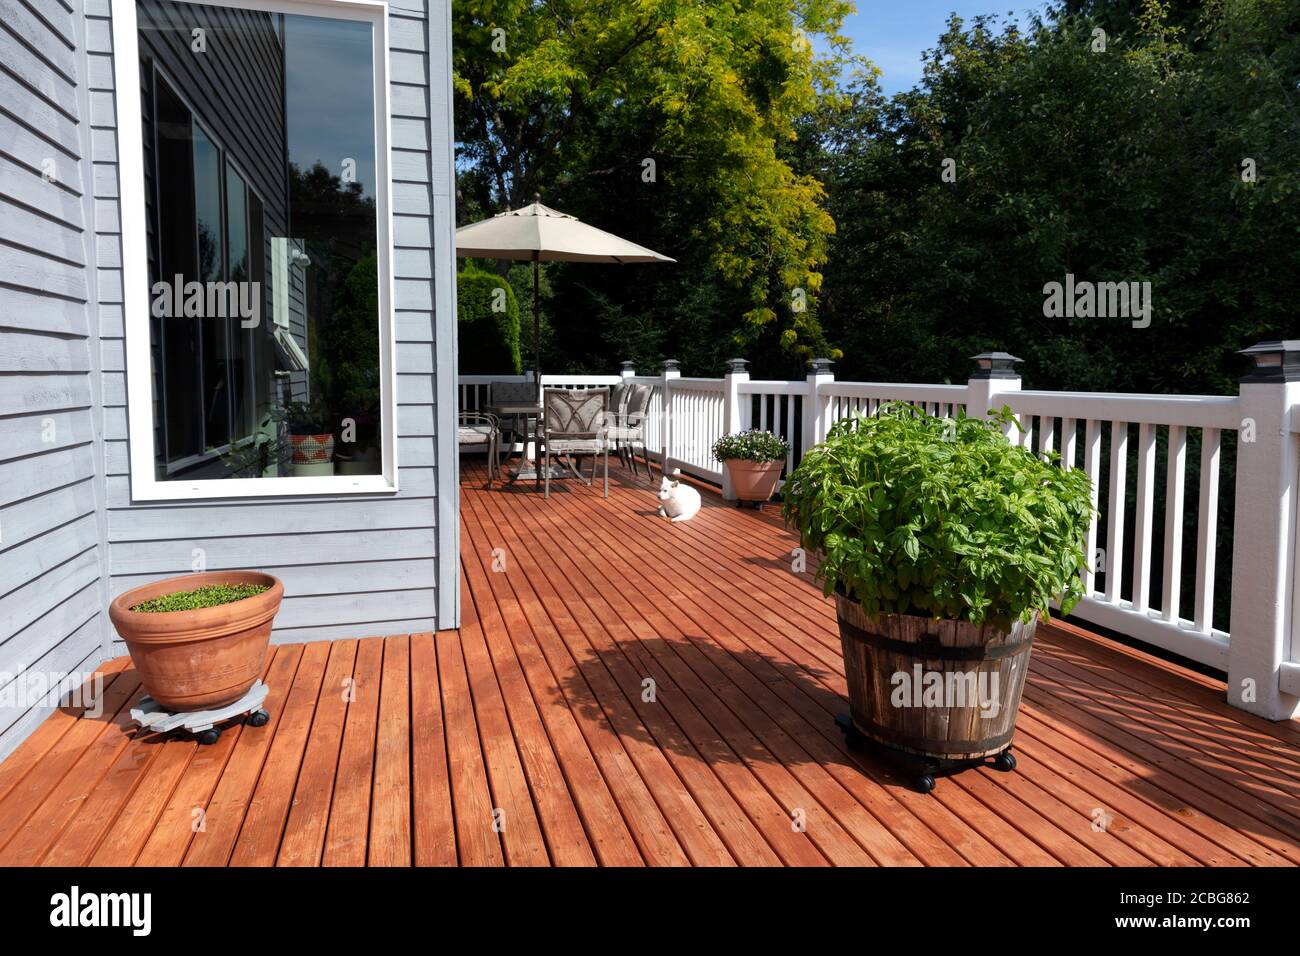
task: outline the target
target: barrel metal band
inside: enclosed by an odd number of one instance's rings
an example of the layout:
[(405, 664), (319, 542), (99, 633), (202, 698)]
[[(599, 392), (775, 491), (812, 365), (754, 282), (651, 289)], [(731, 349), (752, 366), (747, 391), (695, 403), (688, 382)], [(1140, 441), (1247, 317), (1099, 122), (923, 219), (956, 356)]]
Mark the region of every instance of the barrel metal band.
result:
[(903, 641), (886, 635), (869, 632), (841, 618), (839, 622), (842, 634), (864, 644), (906, 656), (937, 660), (972, 661), (996, 660), (1015, 655), (1026, 649), (1032, 642), (1032, 637), (1022, 639), (1013, 643), (991, 646), (953, 646), (940, 644), (938, 634), (925, 634), (919, 642)]
[(934, 738), (902, 732), (895, 728), (882, 725), (854, 711), (853, 720), (860, 728), (879, 740), (886, 741), (891, 745), (925, 751), (948, 754), (955, 757), (954, 747), (971, 754), (982, 753), (999, 749), (1010, 743), (1014, 735), (1014, 726), (1001, 733), (975, 740), (954, 740)]

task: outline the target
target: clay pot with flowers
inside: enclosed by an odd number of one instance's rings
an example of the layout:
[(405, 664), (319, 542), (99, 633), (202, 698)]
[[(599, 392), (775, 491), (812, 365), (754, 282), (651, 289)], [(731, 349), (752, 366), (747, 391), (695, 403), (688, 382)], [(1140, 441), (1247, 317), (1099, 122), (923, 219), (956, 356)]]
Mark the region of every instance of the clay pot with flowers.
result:
[(728, 474), (732, 488), (740, 505), (748, 503), (759, 509), (775, 492), (790, 449), (788, 441), (770, 431), (748, 430), (727, 435), (717, 440), (713, 447), (714, 457), (722, 463)]

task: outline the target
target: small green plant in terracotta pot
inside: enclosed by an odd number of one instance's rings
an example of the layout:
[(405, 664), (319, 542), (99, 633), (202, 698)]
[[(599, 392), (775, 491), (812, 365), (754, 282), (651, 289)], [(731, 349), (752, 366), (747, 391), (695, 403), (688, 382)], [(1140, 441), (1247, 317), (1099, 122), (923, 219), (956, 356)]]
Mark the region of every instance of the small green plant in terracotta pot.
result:
[(716, 441), (713, 447), (713, 456), (723, 464), (728, 473), (733, 490), (740, 503), (749, 502), (759, 507), (770, 499), (775, 492), (790, 449), (788, 442), (771, 431), (752, 430), (726, 435)]
[(254, 571), (216, 571), (168, 578), (125, 591), (110, 603), (109, 616), (126, 645), (141, 680), (149, 694), (168, 711), (181, 712), (216, 709), (239, 700), (263, 673), (273, 620), (279, 609), (284, 591), (282, 583), (272, 575)]
[[(992, 756), (998, 770), (1014, 769), (1010, 746), (1036, 624), (1055, 602), (1064, 615), (1082, 598), (1083, 542), (1092, 517), (1089, 476), (1082, 470), (1061, 467), (1057, 454), (1040, 456), (1007, 440), (1006, 430), (1018, 426), (1008, 407), (986, 419), (933, 417), (905, 403), (886, 403), (873, 418), (854, 417), (834, 424), (825, 442), (810, 450), (784, 484), (783, 515), (809, 551), (821, 555), (817, 576), (836, 599), (851, 711), (840, 723), (851, 744), (868, 738), (896, 751), (940, 761), (979, 761)], [(934, 787), (933, 777), (923, 772), (913, 782), (922, 792)]]

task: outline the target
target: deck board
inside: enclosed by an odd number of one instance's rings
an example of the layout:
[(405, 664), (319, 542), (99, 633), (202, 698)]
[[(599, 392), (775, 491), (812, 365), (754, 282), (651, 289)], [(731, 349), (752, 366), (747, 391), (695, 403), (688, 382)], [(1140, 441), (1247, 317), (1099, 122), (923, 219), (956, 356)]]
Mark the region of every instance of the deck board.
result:
[(259, 729), (234, 723), (214, 746), (134, 731), (126, 713), (142, 691), (127, 658), (104, 663), (105, 713), (91, 717), (69, 707), (50, 716), (0, 767), (0, 863), (124, 865), (858, 865), (1300, 865), (1300, 722), (1271, 723), (1227, 706), (1221, 682), (1062, 622), (1039, 627), (1016, 738), (1019, 766), (1013, 775), (982, 768), (940, 781), (934, 795), (918, 795), (878, 757), (847, 750), (831, 718), (847, 706), (834, 605), (822, 595), (775, 510), (738, 512), (707, 491), (700, 515), (684, 525), (659, 520), (651, 484), (615, 467), (609, 499), (574, 481), (557, 482), (549, 502), (531, 488), (486, 489), (481, 466), (466, 463), (462, 486), (462, 628), (435, 634), (357, 635), (355, 640), (274, 647), (267, 664), (269, 724)]

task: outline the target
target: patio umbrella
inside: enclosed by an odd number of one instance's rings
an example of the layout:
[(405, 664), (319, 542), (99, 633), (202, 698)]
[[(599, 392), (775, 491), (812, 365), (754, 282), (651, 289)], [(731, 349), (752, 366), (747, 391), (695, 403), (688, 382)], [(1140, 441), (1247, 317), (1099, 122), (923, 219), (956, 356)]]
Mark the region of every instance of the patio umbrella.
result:
[(518, 210), (508, 210), (487, 219), (461, 227), (456, 231), (457, 255), (461, 257), (490, 258), (533, 262), (533, 313), (535, 356), (535, 372), (540, 391), (540, 330), (538, 296), (538, 263), (553, 261), (602, 263), (642, 263), (671, 262), (675, 260), (582, 222), (577, 218), (542, 205), (538, 195), (534, 202)]

